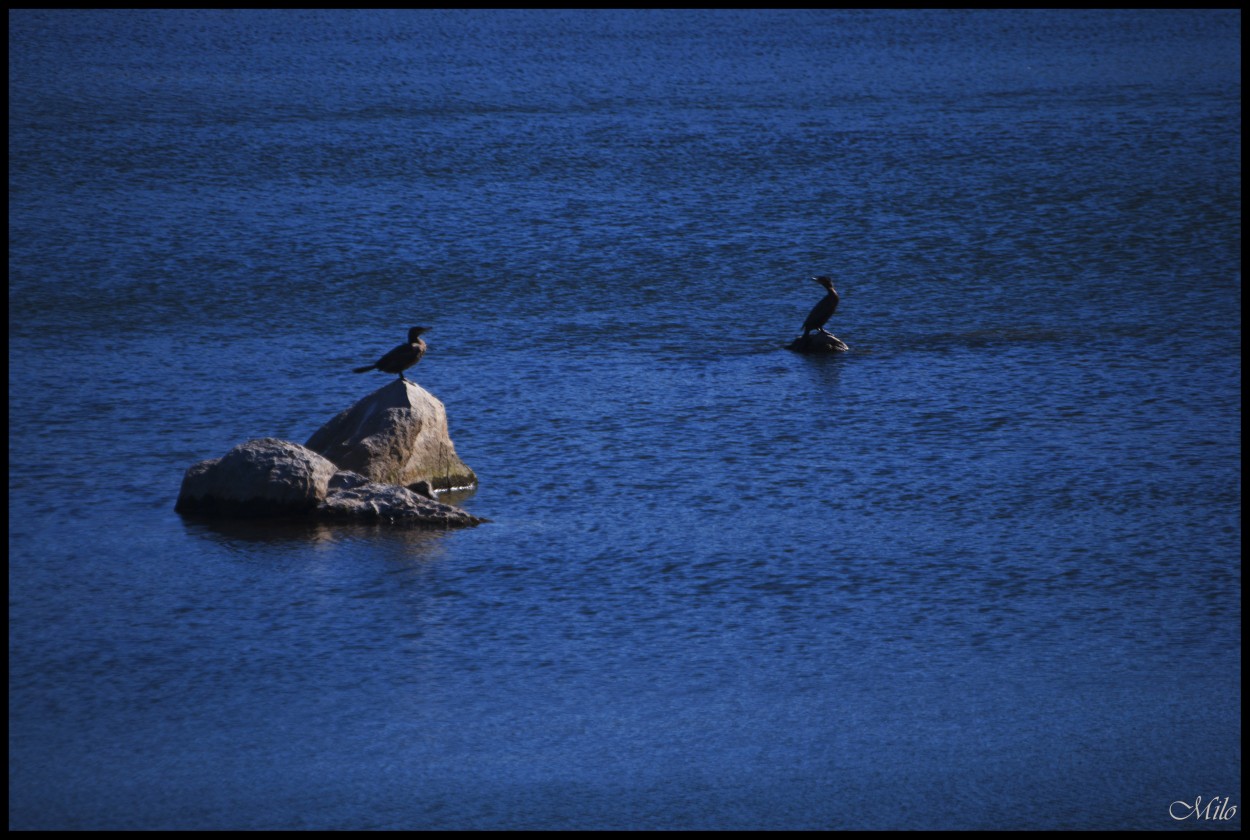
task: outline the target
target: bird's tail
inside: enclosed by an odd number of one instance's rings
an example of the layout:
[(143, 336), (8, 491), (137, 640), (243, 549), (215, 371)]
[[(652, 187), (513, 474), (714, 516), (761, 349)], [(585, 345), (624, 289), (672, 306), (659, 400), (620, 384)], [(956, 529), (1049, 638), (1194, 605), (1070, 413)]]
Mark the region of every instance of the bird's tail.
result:
[(367, 372), (374, 369), (376, 365), (370, 365), (368, 366), (359, 367), (353, 369), (353, 372), (358, 373), (362, 373)]

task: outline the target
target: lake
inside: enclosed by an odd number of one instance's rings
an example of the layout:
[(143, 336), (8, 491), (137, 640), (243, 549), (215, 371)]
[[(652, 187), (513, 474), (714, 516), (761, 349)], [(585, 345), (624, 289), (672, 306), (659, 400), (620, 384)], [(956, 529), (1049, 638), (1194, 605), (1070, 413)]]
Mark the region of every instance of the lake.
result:
[[(9, 18), (9, 824), (11, 829), (1241, 829), (1240, 11), (643, 10), (11, 11)], [(442, 497), (491, 522), (460, 531), (205, 522), (172, 511), (184, 470), (253, 437), (297, 441), (391, 377), (350, 372), (401, 341), (413, 324), (430, 325), (426, 357), (407, 374), (445, 403), (457, 452), (479, 477), (477, 490)], [(823, 292), (809, 277), (832, 275), (842, 300), (829, 325), (851, 351), (817, 358), (785, 349)]]

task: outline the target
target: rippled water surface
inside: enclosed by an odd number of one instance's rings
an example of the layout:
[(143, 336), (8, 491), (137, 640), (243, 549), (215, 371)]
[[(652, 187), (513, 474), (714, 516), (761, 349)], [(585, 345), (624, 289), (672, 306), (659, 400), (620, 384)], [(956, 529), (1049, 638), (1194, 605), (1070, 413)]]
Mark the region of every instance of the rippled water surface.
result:
[[(24, 12), (9, 16), (10, 828), (1240, 828), (1240, 14), (1236, 12)], [(411, 324), (433, 325), (415, 379), (446, 403), (455, 446), (482, 483), (457, 502), (491, 523), (457, 533), (215, 524), (182, 519), (171, 510), (185, 468), (254, 436), (304, 441), (329, 417), (388, 380), (349, 372), (400, 341)], [(829, 326), (853, 348), (837, 358), (801, 357), (784, 349), (822, 292), (808, 276), (834, 275), (843, 303)], [(1168, 804), (1203, 797), (1238, 806), (1231, 820), (1169, 817)]]

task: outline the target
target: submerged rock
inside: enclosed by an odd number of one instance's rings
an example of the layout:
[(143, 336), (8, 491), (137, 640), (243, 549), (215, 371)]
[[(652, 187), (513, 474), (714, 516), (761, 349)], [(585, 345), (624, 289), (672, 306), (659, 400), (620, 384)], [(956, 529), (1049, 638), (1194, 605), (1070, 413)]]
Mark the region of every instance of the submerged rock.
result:
[(250, 440), (233, 448), (224, 457), (195, 463), (185, 473), (175, 508), (178, 512), (245, 517), (277, 516), (310, 513), (325, 499), (329, 483), (337, 468), (327, 459), (300, 445), (272, 438)]
[(392, 485), (411, 485), (426, 481), (433, 491), (475, 486), (477, 481), (475, 473), (461, 461), (448, 434), (445, 407), (439, 400), (415, 383), (397, 379), (332, 418), (308, 439), (306, 447), (332, 461), (338, 468), (355, 472), (375, 482)]
[(355, 473), (341, 470), (332, 478), (326, 498), (318, 507), (317, 514), (321, 519), (346, 520), (356, 522), (384, 521), (397, 524), (415, 524), (448, 527), (472, 526), (487, 521), (456, 507), (438, 502), (400, 486), (379, 484)]
[(811, 354), (837, 352), (844, 352), (849, 350), (849, 346), (839, 338), (828, 333), (818, 331), (799, 336), (789, 345), (787, 349), (806, 354)]

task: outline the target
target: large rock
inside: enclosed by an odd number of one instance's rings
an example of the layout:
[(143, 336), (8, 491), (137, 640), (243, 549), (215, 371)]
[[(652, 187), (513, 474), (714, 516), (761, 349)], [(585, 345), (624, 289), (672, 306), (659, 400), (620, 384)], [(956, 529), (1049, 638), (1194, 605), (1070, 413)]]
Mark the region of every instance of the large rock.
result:
[(196, 463), (186, 470), (175, 509), (180, 512), (243, 517), (275, 516), (310, 513), (325, 499), (330, 481), (337, 469), (329, 460), (297, 444), (271, 438), (248, 441), (233, 448), (222, 458)]
[(332, 478), (326, 498), (318, 507), (317, 514), (322, 519), (361, 522), (381, 521), (398, 524), (415, 524), (446, 527), (458, 527), (475, 525), (488, 521), (474, 516), (459, 508), (432, 500), (404, 487), (379, 484), (352, 472), (340, 471)]
[(313, 434), (306, 444), (307, 448), (324, 456), (341, 469), (357, 473), (377, 483), (393, 485), (407, 485), (426, 480), (435, 490), (475, 486), (478, 480), (472, 470), (459, 459), (448, 434), (445, 408), (439, 400), (415, 383), (397, 378), (336, 416)]
[(199, 462), (187, 469), (175, 509), (181, 513), (230, 518), (301, 517), (338, 522), (380, 522), (448, 528), (476, 525), (488, 521), (403, 487), (380, 484), (352, 472), (340, 471), (327, 459), (298, 444), (274, 439), (256, 439), (237, 446), (221, 458)]

